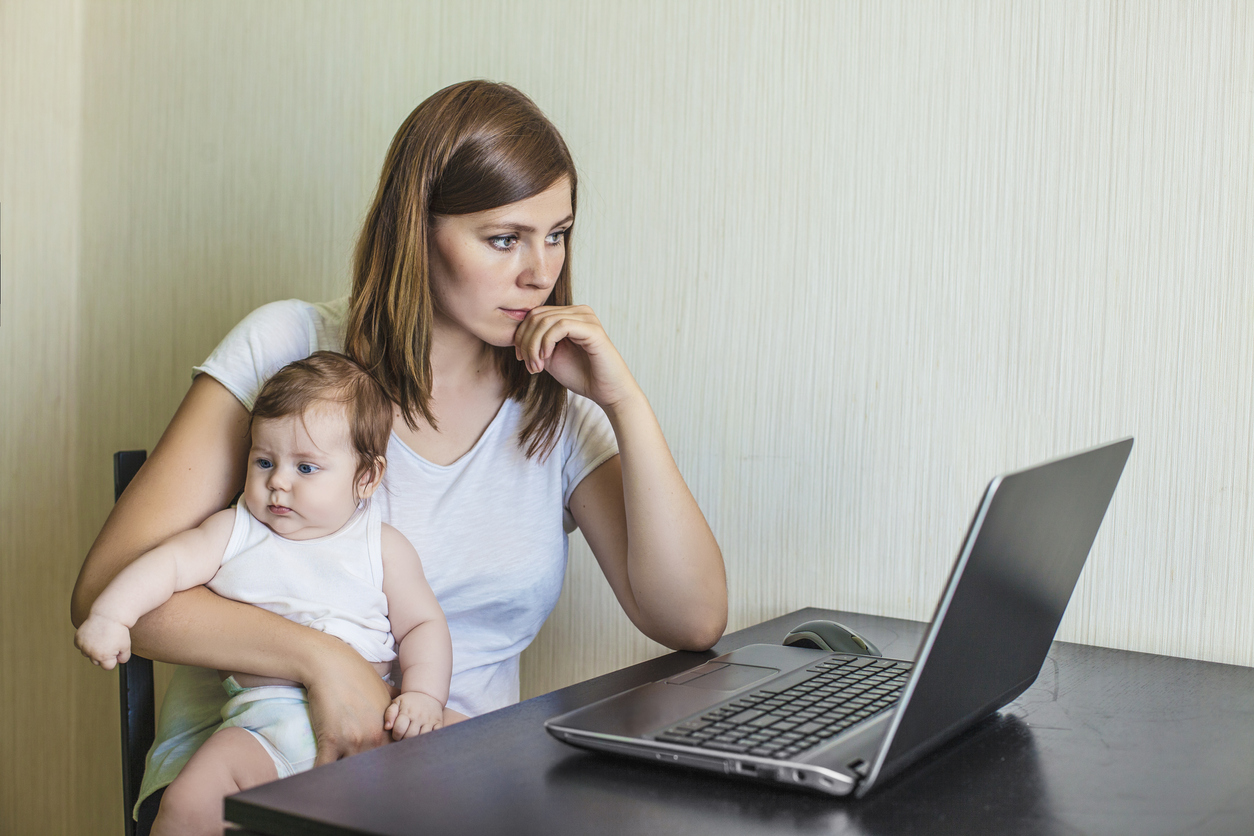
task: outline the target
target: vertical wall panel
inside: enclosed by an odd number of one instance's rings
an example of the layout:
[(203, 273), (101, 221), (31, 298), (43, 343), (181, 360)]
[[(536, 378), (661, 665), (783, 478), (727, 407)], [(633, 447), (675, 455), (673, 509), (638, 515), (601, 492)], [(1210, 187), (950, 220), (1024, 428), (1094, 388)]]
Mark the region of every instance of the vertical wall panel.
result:
[(74, 0), (6, 0), (0, 4), (0, 284), (0, 754), (0, 834), (98, 832), (105, 810), (116, 829), (123, 823), (113, 778), (118, 747), (110, 680), (83, 663), (73, 644), (67, 603), (84, 547), (77, 537), (80, 492), (77, 470), (77, 312), (81, 130), (82, 4)]

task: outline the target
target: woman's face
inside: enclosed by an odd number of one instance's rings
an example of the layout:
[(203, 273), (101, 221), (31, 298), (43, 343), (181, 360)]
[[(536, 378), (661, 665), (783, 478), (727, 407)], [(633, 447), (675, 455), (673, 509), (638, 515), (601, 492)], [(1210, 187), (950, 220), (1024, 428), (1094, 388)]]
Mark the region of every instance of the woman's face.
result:
[(435, 217), (430, 249), (431, 284), (438, 327), (465, 333), (495, 347), (512, 346), (516, 329), (531, 309), (545, 304), (566, 258), (566, 235), (573, 221), (569, 179), (563, 177), (547, 190), (525, 200), (472, 214)]

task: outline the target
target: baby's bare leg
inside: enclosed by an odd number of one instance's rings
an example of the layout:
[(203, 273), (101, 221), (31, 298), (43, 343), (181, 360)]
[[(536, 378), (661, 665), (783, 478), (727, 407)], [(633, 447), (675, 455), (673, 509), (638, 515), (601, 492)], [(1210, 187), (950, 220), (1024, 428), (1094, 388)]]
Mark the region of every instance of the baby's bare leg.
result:
[(223, 799), (228, 795), (277, 779), (277, 771), (273, 761), (261, 744), (248, 732), (241, 728), (231, 727), (215, 732), (190, 759), (177, 778), (166, 790), (152, 830), (153, 836), (174, 836), (178, 834), (222, 834), (224, 826), (223, 815)]

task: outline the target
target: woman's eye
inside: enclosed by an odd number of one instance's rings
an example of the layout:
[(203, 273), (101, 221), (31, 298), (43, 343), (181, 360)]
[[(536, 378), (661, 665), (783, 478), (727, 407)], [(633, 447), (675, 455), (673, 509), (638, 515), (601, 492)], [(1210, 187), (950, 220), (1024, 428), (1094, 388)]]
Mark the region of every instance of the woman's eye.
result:
[(546, 239), (546, 243), (553, 245), (562, 244), (565, 240), (569, 232), (568, 228), (551, 233)]
[(517, 235), (504, 235), (502, 236), (496, 236), (488, 239), (490, 245), (497, 250), (508, 251), (513, 248), (517, 241)]
[(309, 475), (317, 471), (317, 467), (313, 465), (305, 463), (301, 463), (297, 468), (300, 473), (305, 475)]

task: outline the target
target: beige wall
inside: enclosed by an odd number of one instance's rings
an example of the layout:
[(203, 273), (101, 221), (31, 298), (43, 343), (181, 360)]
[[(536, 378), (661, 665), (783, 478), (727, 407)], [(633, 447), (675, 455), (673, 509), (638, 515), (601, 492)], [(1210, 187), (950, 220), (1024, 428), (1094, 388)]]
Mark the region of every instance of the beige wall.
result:
[[(112, 799), (117, 749), (116, 710), (110, 702), (117, 683), (78, 663), (68, 627), (68, 594), (77, 573), (82, 490), (78, 475), (77, 371), (80, 220), (81, 91), (83, 18), (80, 2), (4, 2), (0, 2), (0, 281), (0, 741), (0, 834), (86, 833)], [(113, 821), (121, 828), (120, 808)]]
[[(532, 95), (564, 131), (582, 171), (576, 250), (577, 297), (594, 306), (651, 397), (678, 459), (724, 548), (731, 577), (732, 629), (810, 604), (926, 619), (982, 485), (996, 472), (1130, 433), (1139, 443), (1063, 626), (1064, 639), (1254, 665), (1254, 574), (1249, 444), (1254, 431), (1254, 244), (1254, 121), (1251, 7), (1246, 3), (704, 2), (181, 3), (0, 0), (3, 257), (0, 561), (0, 752), (0, 831), (103, 832), (118, 826), (114, 679), (74, 657), (65, 605), (79, 559), (110, 506), (110, 452), (153, 445), (189, 382), (189, 370), (245, 312), (271, 299), (343, 294), (350, 246), (392, 132), (417, 101), (447, 83), (474, 75), (511, 81)], [(524, 662), (524, 694), (535, 694), (660, 651), (629, 628), (581, 542), (574, 542), (566, 595)]]

